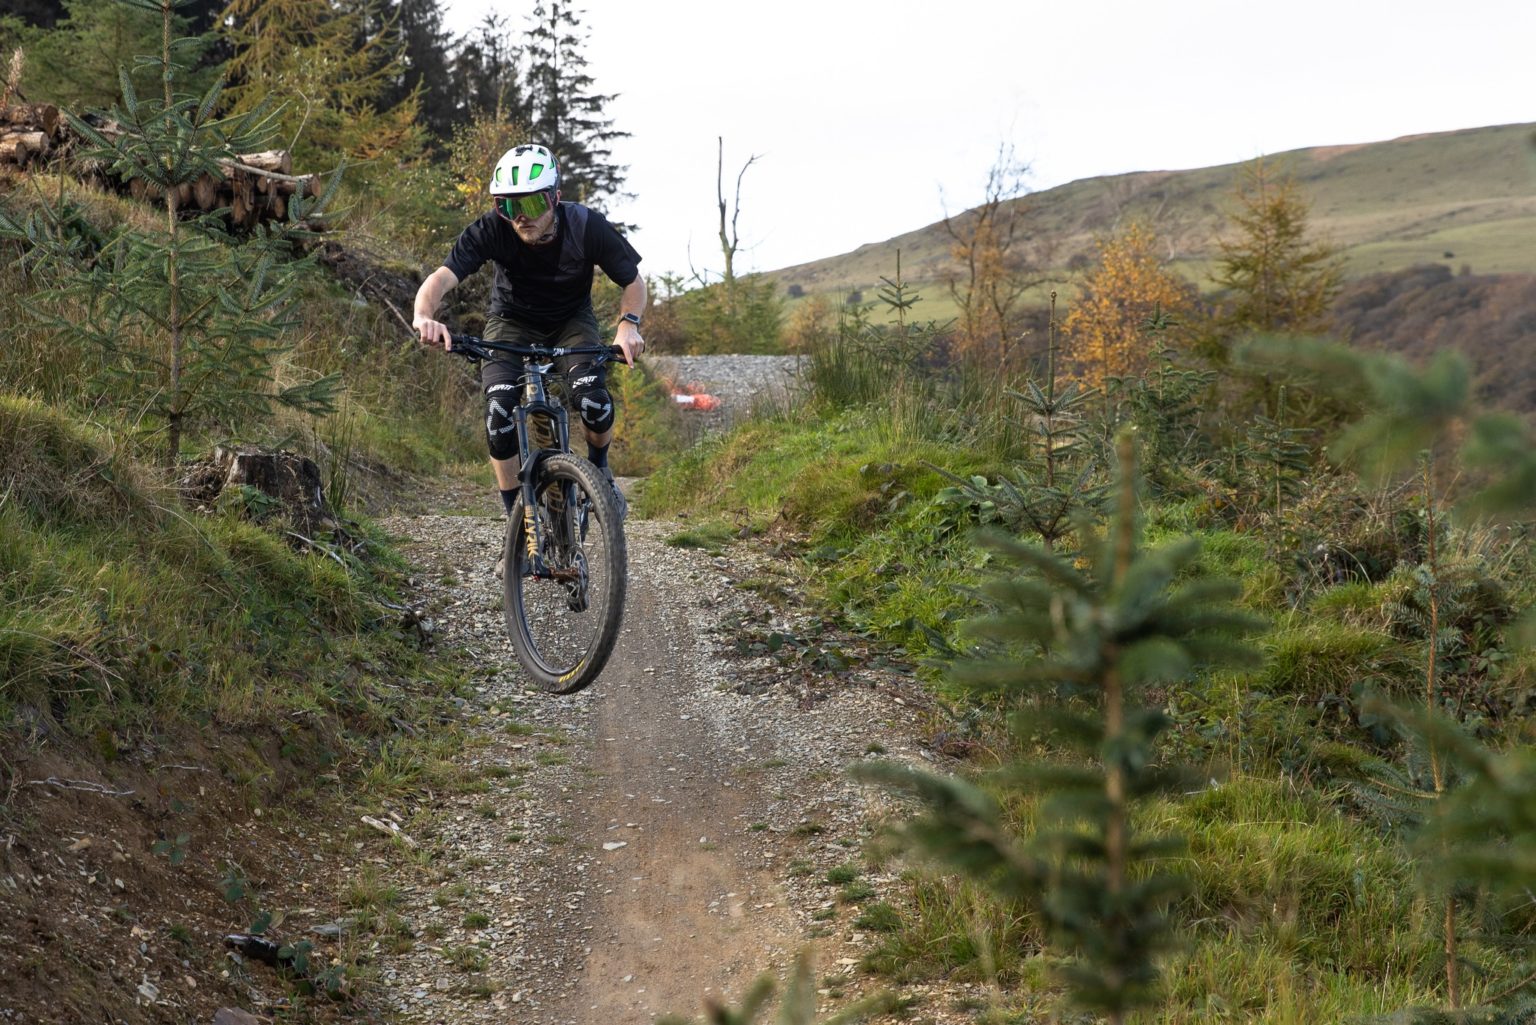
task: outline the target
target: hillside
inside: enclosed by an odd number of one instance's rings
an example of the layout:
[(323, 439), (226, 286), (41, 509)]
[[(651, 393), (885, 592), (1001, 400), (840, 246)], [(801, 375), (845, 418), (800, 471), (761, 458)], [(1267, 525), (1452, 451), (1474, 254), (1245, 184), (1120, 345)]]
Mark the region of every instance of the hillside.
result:
[[(1531, 146), (1534, 124), (1517, 124), (1407, 137), (1376, 143), (1308, 148), (1274, 155), (1270, 161), (1295, 176), (1312, 208), (1313, 228), (1344, 248), (1349, 276), (1358, 277), (1430, 263), (1488, 273), (1536, 273), (1536, 151)], [(1183, 171), (1148, 171), (1080, 180), (1014, 200), (1024, 216), (1024, 235), (1051, 250), (1049, 262), (1063, 277), (1091, 251), (1094, 239), (1130, 217), (1149, 220), (1169, 247), (1174, 266), (1204, 288), (1242, 165), (1237, 163)], [(836, 256), (767, 273), (767, 277), (788, 290), (797, 285), (803, 293), (843, 295), (852, 290), (872, 291), (881, 275), (891, 275), (900, 249), (904, 275), (920, 286), (938, 286), (950, 264), (944, 224), (937, 223)], [(923, 289), (933, 307), (943, 306), (941, 286)]]

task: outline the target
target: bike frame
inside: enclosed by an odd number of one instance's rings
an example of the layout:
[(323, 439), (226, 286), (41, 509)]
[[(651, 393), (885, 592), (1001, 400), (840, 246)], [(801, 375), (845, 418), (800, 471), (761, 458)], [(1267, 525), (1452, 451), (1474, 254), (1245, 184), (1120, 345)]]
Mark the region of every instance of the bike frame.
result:
[[(529, 555), (538, 575), (543, 572), (541, 553), (546, 542), (541, 518), (532, 514), (536, 498), (535, 487), (541, 465), (550, 455), (570, 453), (568, 414), (563, 404), (550, 401), (545, 381), (554, 367), (553, 360), (566, 355), (591, 355), (597, 365), (624, 353), (618, 346), (584, 346), (562, 347), (534, 346), (489, 341), (471, 336), (453, 335), (453, 351), (473, 361), (492, 360), (494, 352), (502, 352), (522, 357), (524, 361), (521, 380), (522, 400), (512, 413), (517, 429), (520, 462), (519, 485), (527, 525), (531, 527), (527, 532)], [(537, 415), (547, 416), (555, 431), (554, 447), (534, 446), (530, 421)], [(574, 534), (573, 510), (563, 494), (562, 503), (568, 533)], [(538, 358), (550, 362), (534, 362)]]
[[(533, 484), (539, 464), (551, 454), (570, 452), (568, 415), (563, 405), (549, 401), (545, 383), (546, 377), (552, 371), (553, 363), (539, 364), (527, 363), (522, 380), (523, 399), (513, 412), (517, 428), (520, 461), (520, 486), (525, 502), (531, 504), (533, 497)], [(555, 448), (533, 448), (530, 419), (537, 414), (547, 415), (556, 428)]]

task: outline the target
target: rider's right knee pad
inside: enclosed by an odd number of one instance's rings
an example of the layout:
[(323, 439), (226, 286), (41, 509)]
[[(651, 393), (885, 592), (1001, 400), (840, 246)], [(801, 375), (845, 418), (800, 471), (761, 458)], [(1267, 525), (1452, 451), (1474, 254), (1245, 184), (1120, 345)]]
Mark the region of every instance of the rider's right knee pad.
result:
[(489, 453), (492, 458), (502, 460), (513, 458), (518, 455), (516, 424), (511, 412), (517, 405), (517, 388), (513, 383), (491, 384), (486, 389), (487, 410), (486, 429)]

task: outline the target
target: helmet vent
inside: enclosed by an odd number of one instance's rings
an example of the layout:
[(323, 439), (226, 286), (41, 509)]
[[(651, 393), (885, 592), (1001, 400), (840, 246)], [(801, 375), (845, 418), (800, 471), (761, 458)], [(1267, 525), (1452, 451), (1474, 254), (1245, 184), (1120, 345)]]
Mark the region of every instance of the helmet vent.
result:
[(530, 169), (530, 180), (536, 180), (544, 171), (545, 165), (538, 163), (534, 163)]

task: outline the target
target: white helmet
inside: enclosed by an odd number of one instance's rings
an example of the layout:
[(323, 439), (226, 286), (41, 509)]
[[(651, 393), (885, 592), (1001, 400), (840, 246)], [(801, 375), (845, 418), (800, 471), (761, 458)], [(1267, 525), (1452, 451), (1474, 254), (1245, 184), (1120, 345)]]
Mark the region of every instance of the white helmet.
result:
[(523, 144), (508, 150), (497, 163), (489, 182), (489, 193), (493, 196), (523, 195), (559, 188), (558, 164), (548, 148), (535, 144)]

